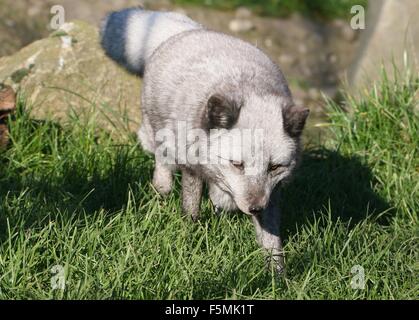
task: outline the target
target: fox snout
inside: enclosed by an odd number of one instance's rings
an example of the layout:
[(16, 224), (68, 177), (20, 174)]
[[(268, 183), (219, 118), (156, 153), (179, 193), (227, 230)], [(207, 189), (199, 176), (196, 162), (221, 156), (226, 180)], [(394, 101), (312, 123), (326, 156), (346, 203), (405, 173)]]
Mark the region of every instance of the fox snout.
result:
[(248, 210), (252, 215), (258, 215), (262, 213), (265, 209), (267, 206), (269, 198), (267, 195), (263, 194), (261, 195), (253, 195), (249, 197), (248, 202), (250, 204)]
[(263, 212), (263, 211), (265, 208), (261, 206), (250, 206), (249, 208), (249, 212), (253, 215), (258, 215)]

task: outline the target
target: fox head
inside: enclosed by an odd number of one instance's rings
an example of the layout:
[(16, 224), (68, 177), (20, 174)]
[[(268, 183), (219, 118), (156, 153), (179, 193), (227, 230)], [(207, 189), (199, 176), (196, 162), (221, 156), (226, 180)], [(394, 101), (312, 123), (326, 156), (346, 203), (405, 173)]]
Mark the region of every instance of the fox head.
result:
[(297, 165), (300, 155), (300, 138), (310, 109), (295, 106), (290, 98), (285, 98), (278, 95), (258, 95), (250, 93), (241, 98), (223, 94), (214, 94), (208, 100), (203, 118), (204, 124), (210, 133), (209, 145), (211, 150), (209, 163), (201, 165), (202, 173), (221, 189), (229, 194), (241, 211), (247, 214), (256, 215), (263, 211), (267, 206), (272, 192), (275, 187), (289, 179)]

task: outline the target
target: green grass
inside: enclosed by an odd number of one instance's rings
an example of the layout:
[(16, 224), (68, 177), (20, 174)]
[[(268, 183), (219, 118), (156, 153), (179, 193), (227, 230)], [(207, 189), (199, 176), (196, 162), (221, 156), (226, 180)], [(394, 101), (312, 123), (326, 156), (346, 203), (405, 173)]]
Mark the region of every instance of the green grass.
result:
[[(332, 138), (323, 145), (311, 145), (306, 148), (302, 165), (294, 180), (284, 191), (282, 232), (285, 244), (287, 274), (279, 278), (265, 266), (263, 253), (258, 247), (251, 222), (241, 214), (216, 216), (207, 198), (202, 202), (202, 220), (195, 224), (181, 216), (178, 178), (174, 192), (166, 199), (161, 198), (150, 185), (153, 160), (139, 149), (133, 138), (127, 135), (124, 141), (115, 141), (95, 124), (94, 117), (86, 122), (74, 116), (61, 127), (50, 121), (33, 121), (24, 110), (22, 98), (15, 120), (11, 122), (12, 147), (0, 154), (0, 298), (129, 299), (255, 298), (270, 299), (416, 299), (418, 295), (418, 157), (417, 153), (418, 131), (417, 103), (419, 81), (418, 77), (391, 82), (385, 79), (376, 90), (358, 100), (347, 97), (347, 104), (354, 112), (346, 113), (330, 104)], [(53, 290), (51, 286), (52, 268), (56, 265), (64, 266), (66, 281), (65, 290)], [(351, 289), (351, 267), (361, 265), (365, 271), (365, 290)]]
[(299, 12), (305, 15), (318, 19), (347, 18), (351, 16), (350, 10), (353, 5), (361, 5), (366, 9), (368, 0), (266, 0), (262, 1), (246, 0), (172, 0), (174, 3), (184, 5), (200, 5), (228, 10), (234, 9), (242, 6), (250, 8), (253, 11), (258, 14), (270, 16), (278, 16), (282, 17), (287, 16), (295, 12)]

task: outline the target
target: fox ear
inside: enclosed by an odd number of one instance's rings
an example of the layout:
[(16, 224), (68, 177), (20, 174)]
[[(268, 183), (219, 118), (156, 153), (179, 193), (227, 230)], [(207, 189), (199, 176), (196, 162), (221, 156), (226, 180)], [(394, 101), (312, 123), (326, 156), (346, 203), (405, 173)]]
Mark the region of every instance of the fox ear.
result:
[(292, 137), (299, 137), (301, 134), (305, 125), (306, 120), (309, 114), (310, 109), (302, 107), (290, 106), (291, 107), (284, 108), (282, 112), (283, 118), (283, 123), (285, 131)]
[(218, 128), (230, 129), (237, 121), (240, 113), (240, 105), (234, 100), (223, 95), (219, 94), (215, 94), (210, 97), (207, 103), (206, 112), (206, 116), (207, 126), (209, 129)]

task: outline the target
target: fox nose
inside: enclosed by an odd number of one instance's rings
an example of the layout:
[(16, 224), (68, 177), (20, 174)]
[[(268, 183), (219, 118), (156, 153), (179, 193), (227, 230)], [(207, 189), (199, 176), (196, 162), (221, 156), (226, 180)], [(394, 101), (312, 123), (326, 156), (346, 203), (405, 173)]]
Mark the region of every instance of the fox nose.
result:
[(264, 208), (261, 206), (250, 206), (249, 208), (249, 212), (254, 215), (258, 215), (262, 212)]

